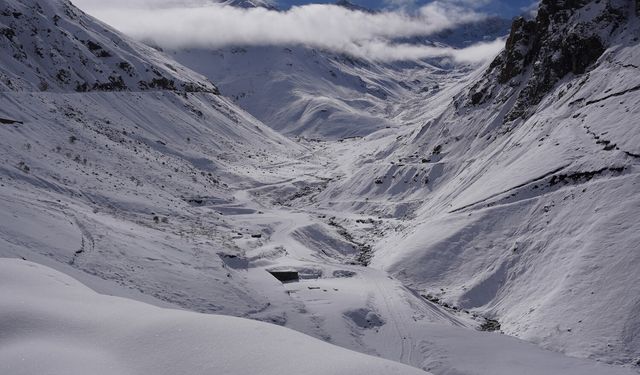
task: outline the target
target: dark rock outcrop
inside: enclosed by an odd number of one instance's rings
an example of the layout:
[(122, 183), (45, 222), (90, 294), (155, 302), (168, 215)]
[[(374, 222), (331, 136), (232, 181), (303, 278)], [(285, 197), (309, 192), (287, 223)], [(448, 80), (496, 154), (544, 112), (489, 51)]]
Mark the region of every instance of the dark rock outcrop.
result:
[(470, 89), (467, 100), (468, 104), (474, 106), (493, 101), (502, 103), (517, 94), (514, 106), (505, 114), (505, 122), (527, 117), (535, 107), (559, 81), (569, 74), (580, 75), (588, 71), (598, 60), (608, 47), (607, 40), (629, 18), (627, 2), (612, 0), (605, 1), (573, 0), (542, 0), (536, 18), (531, 21), (521, 17), (514, 20), (504, 51), (494, 60), (483, 78)]

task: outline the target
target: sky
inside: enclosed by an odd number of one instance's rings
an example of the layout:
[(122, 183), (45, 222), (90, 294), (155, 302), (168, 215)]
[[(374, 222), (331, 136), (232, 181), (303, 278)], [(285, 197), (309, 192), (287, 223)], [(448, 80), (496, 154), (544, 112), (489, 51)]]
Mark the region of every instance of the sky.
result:
[[(499, 15), (503, 17), (510, 18), (520, 14), (535, 2), (534, 0), (459, 0), (455, 2), (463, 6), (492, 14)], [(393, 8), (399, 6), (419, 7), (430, 2), (430, 0), (349, 0), (351, 3), (371, 9), (378, 9)], [(312, 3), (333, 3), (336, 1), (328, 0), (272, 0), (283, 10), (295, 5), (302, 5)]]
[(210, 0), (73, 0), (77, 6), (135, 39), (168, 49), (202, 48), (215, 49), (229, 46), (274, 45), (304, 45), (379, 61), (394, 61), (430, 58), (448, 58), (455, 62), (477, 64), (485, 62), (495, 57), (504, 46), (504, 39), (486, 41), (461, 49), (438, 46), (409, 44), (401, 41), (414, 36), (426, 36), (467, 23), (484, 20), (489, 14), (488, 10), (496, 7), (491, 0), (438, 0), (425, 4), (407, 3), (414, 0), (383, 0), (392, 1), (375, 13), (361, 12), (330, 4), (308, 4), (292, 7), (283, 11), (275, 11), (262, 8), (242, 8), (221, 5)]

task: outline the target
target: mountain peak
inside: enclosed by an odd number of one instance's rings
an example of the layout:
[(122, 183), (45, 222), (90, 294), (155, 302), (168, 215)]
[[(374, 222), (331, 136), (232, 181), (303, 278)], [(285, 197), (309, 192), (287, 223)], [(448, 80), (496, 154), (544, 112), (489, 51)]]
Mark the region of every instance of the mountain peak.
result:
[(367, 13), (371, 13), (372, 14), (377, 12), (373, 10), (353, 3), (347, 0), (339, 0), (335, 2), (335, 5), (354, 11), (358, 11)]
[(270, 10), (279, 10), (274, 4), (267, 0), (222, 0), (219, 4), (231, 6), (239, 8), (249, 9), (254, 8), (264, 8)]

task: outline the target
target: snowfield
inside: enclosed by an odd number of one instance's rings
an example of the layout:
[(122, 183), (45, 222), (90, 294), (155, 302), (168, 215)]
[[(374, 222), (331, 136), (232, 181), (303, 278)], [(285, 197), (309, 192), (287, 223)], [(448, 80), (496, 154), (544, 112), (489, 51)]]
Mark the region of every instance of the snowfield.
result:
[(328, 344), (297, 332), (269, 324), (231, 317), (207, 315), (168, 309), (162, 309), (129, 300), (97, 294), (68, 276), (43, 266), (23, 260), (0, 260), (0, 327), (2, 334), (0, 345), (0, 369), (3, 373), (19, 375), (44, 374), (173, 374), (182, 373), (195, 374), (280, 374), (284, 373), (325, 374), (425, 374), (425, 372), (403, 365), (357, 353)]

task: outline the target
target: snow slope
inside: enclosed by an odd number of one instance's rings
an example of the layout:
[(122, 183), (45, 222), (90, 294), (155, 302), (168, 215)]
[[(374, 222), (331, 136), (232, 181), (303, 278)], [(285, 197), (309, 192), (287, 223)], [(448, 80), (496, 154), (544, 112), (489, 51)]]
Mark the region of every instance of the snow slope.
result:
[(292, 373), (317, 374), (425, 374), (425, 372), (403, 365), (343, 349), (278, 326), (238, 318), (208, 315), (153, 307), (139, 302), (97, 294), (70, 277), (46, 267), (29, 262), (0, 259), (0, 327), (3, 333), (0, 343), (0, 369), (3, 373), (20, 374), (164, 374), (186, 373), (191, 374), (244, 374), (249, 373), (272, 374)]
[(193, 72), (168, 60), (152, 48), (131, 41), (110, 29), (103, 24), (87, 16), (69, 2), (57, 0), (40, 3), (11, 0), (3, 0), (0, 24), (0, 43), (2, 72), (0, 76), (0, 90), (5, 91), (74, 91), (78, 92), (95, 91), (152, 91), (160, 89), (175, 89), (190, 92), (204, 92), (217, 93), (215, 86)]
[[(300, 45), (283, 46), (234, 46), (215, 50), (191, 49), (172, 51), (171, 55), (179, 62), (205, 75), (220, 87), (224, 95), (272, 128), (285, 135), (317, 139), (334, 140), (367, 135), (382, 129), (407, 127), (415, 124), (400, 117), (406, 109), (406, 102), (418, 99), (427, 104), (437, 94), (469, 74), (476, 66), (455, 63), (445, 58), (434, 58), (411, 61), (380, 62)], [(410, 38), (401, 42), (418, 45), (462, 48), (481, 41), (492, 41), (508, 33), (507, 20), (491, 19), (485, 21), (461, 25), (434, 35)], [(337, 4), (352, 9), (354, 5), (347, 2)]]

